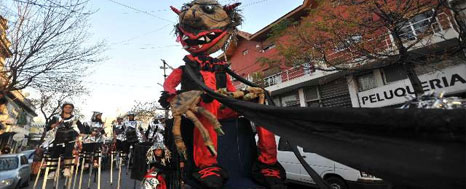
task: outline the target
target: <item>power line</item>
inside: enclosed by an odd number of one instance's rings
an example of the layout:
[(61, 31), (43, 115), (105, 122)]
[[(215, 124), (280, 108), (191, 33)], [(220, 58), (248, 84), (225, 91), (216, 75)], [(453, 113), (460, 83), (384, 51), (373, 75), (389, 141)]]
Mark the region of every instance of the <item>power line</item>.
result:
[(155, 15), (147, 11), (138, 9), (128, 5), (112, 0), (107, 0), (109, 1), (116, 4), (127, 8), (135, 11), (140, 12), (158, 19), (162, 20), (175, 24), (175, 22), (171, 20)]
[(163, 26), (152, 31), (147, 32), (137, 36), (132, 37), (128, 39), (122, 41), (111, 43), (111, 46), (116, 45), (118, 45), (126, 43), (134, 40), (147, 35), (153, 33), (157, 32), (164, 29), (170, 25), (171, 24), (167, 24)]
[(118, 83), (101, 82), (89, 81), (85, 81), (83, 82), (86, 86), (86, 84), (103, 86), (109, 86), (123, 88), (158, 88), (158, 86), (156, 85), (130, 85)]
[(256, 1), (245, 4), (239, 7), (244, 8), (251, 6), (262, 3), (269, 1), (270, 0), (259, 0), (257, 1)]

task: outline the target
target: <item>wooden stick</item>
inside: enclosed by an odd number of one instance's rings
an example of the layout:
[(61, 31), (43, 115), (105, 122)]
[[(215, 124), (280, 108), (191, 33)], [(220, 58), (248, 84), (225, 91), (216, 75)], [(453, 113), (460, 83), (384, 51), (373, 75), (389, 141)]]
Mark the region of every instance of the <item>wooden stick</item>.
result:
[(50, 162), (46, 161), (46, 168), (44, 176), (42, 185), (42, 189), (46, 189), (47, 177), (48, 177), (49, 169), (49, 163)]
[(98, 161), (98, 173), (97, 177), (98, 176), (97, 180), (98, 180), (97, 182), (98, 186), (97, 184), (97, 189), (100, 189), (101, 179), (101, 164), (102, 152), (99, 152), (101, 153), (97, 153), (99, 154)]
[(83, 174), (86, 161), (86, 159), (87, 157), (88, 159), (87, 154), (83, 154), (83, 159), (82, 163), (83, 162), (81, 166), (81, 170), (79, 182), (78, 189), (81, 189), (82, 183)]
[(74, 168), (76, 161), (75, 163), (75, 158), (73, 158), (73, 160), (71, 162), (71, 167), (69, 168), (70, 170), (70, 174), (69, 178), (67, 178), (68, 180), (67, 185), (66, 183), (67, 189), (71, 189), (71, 187), (73, 179)]
[(76, 185), (76, 181), (78, 176), (79, 168), (81, 159), (81, 155), (78, 155), (78, 160), (75, 171), (74, 176), (73, 182), (72, 189), (74, 189)]
[(57, 189), (58, 189), (59, 182), (60, 172), (61, 160), (61, 156), (59, 156), (58, 161), (57, 170), (56, 168), (55, 175), (56, 180), (55, 187)]
[(111, 162), (111, 166), (110, 169), (111, 167), (110, 174), (110, 185), (114, 184), (113, 183), (113, 156), (114, 154), (111, 150), (111, 159), (110, 164)]
[(118, 167), (119, 166), (118, 178), (117, 189), (120, 189), (121, 177), (121, 172), (122, 166), (121, 168), (123, 160), (123, 159), (121, 155), (123, 154), (121, 152), (120, 154), (119, 163)]
[(38, 173), (35, 179), (35, 181), (33, 187), (35, 189), (37, 185), (41, 172), (43, 163), (44, 163), (45, 159), (45, 157), (42, 157), (41, 163), (40, 164)]
[(88, 186), (87, 188), (89, 189), (91, 184), (91, 180), (93, 167), (94, 159), (94, 152), (92, 152), (91, 155), (91, 162), (88, 164), (90, 164), (89, 167), (90, 168), (89, 173), (88, 182)]

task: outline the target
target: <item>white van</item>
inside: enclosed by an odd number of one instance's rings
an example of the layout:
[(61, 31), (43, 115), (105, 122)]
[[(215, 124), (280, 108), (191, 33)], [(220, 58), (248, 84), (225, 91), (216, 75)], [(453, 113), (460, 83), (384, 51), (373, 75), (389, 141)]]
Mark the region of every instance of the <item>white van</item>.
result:
[[(381, 179), (344, 165), (311, 152), (311, 149), (304, 149), (301, 147), (297, 147), (306, 162), (334, 189), (351, 189), (355, 188), (359, 189), (380, 188), (390, 188), (390, 186)], [(276, 140), (278, 148), (278, 160), (285, 169), (287, 174), (287, 181), (306, 185), (315, 186), (315, 183), (295, 156), (286, 140), (280, 140), (280, 137), (276, 136)]]

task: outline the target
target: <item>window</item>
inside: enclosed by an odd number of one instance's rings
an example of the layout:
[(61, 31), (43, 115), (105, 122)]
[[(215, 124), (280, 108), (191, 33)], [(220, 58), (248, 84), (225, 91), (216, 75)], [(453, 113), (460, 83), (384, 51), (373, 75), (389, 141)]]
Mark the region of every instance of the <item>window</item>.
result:
[(263, 48), (263, 51), (267, 51), (276, 47), (276, 45), (272, 43), (273, 44), (270, 44)]
[(318, 91), (318, 87), (316, 86), (311, 86), (313, 87), (304, 88), (304, 92), (305, 100), (308, 108), (309, 107), (320, 107), (320, 97)]
[(247, 49), (242, 51), (243, 56), (247, 55), (248, 54), (248, 50)]
[(353, 35), (355, 36), (350, 36), (350, 37), (343, 41), (340, 41), (340, 43), (336, 44), (334, 51), (337, 52), (343, 51), (344, 50), (348, 48), (352, 45), (358, 43), (362, 40), (362, 35)]
[(21, 165), (25, 165), (28, 164), (28, 160), (23, 154), (21, 157)]
[(407, 76), (404, 70), (402, 65), (398, 64), (394, 64), (396, 65), (391, 65), (387, 67), (383, 68), (383, 72), (385, 81), (386, 84), (393, 82), (405, 79), (407, 78)]
[(292, 91), (294, 92), (288, 93), (286, 94), (281, 96), (281, 105), (285, 107), (288, 107), (299, 106), (299, 97), (297, 91)]
[(377, 83), (373, 73), (372, 72), (367, 74), (359, 76), (357, 79), (358, 84), (359, 88), (359, 91), (364, 91), (375, 88), (377, 87)]
[(292, 150), (288, 142), (288, 141), (285, 140), (281, 138), (279, 140), (278, 146), (278, 150), (281, 151), (292, 151)]
[[(433, 11), (429, 9), (429, 11), (424, 12), (413, 17), (408, 20), (401, 25), (399, 30), (401, 31), (400, 37), (405, 40), (416, 40), (418, 35), (429, 31), (431, 28), (429, 24), (431, 19), (433, 15)], [(437, 30), (436, 33), (439, 29), (439, 25), (436, 21), (432, 23), (432, 29)]]
[(18, 158), (16, 157), (1, 157), (0, 160), (0, 171), (12, 170), (18, 168)]

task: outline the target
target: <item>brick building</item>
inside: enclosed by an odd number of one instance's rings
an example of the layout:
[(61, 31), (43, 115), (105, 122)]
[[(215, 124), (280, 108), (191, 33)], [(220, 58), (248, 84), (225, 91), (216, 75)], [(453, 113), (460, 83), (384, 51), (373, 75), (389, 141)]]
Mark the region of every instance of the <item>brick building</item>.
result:
[[(397, 106), (405, 101), (405, 96), (411, 94), (410, 83), (400, 65), (395, 64), (388, 66), (378, 62), (370, 63), (379, 68), (368, 71), (322, 71), (316, 70), (309, 64), (302, 64), (298, 66), (288, 67), (281, 63), (279, 67), (271, 67), (267, 65), (261, 65), (257, 60), (262, 57), (273, 57), (279, 53), (269, 36), (274, 26), (286, 19), (299, 21), (304, 16), (308, 15), (309, 10), (318, 7), (313, 0), (304, 0), (302, 5), (289, 12), (264, 28), (253, 34), (239, 31), (237, 43), (230, 48), (225, 54), (231, 63), (231, 68), (240, 75), (252, 81), (262, 84), (271, 92), (276, 104), (283, 106), (321, 107), (374, 107)], [(420, 52), (436, 49), (446, 49), (458, 43), (459, 34), (455, 29), (457, 25), (450, 10), (444, 10), (439, 13), (433, 22), (429, 25), (430, 18), (429, 9), (421, 14), (412, 16), (403, 28), (403, 43), (409, 43), (420, 38), (418, 31), (427, 29), (431, 31), (431, 35), (423, 36), (418, 44), (430, 44), (428, 45), (418, 45), (410, 49)], [(425, 91), (446, 92), (446, 95), (465, 96), (466, 88), (466, 59), (463, 53), (454, 57), (450, 57), (437, 62), (432, 62), (427, 65), (420, 65), (415, 68)], [(382, 50), (392, 50), (396, 47), (392, 36), (388, 33), (381, 34), (385, 42), (378, 47)], [(335, 47), (334, 51), (329, 53), (331, 58), (346, 57), (357, 58), (348, 54), (347, 47)], [(451, 1), (456, 6), (465, 6), (463, 1)], [(242, 88), (242, 84), (236, 83), (237, 87)], [(286, 36), (282, 37), (286, 40)]]

